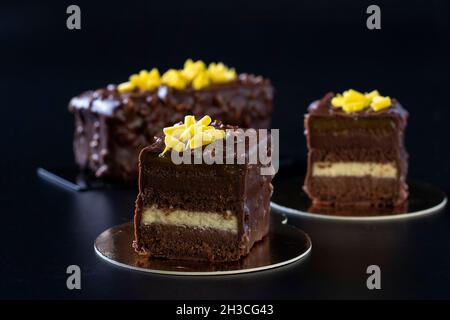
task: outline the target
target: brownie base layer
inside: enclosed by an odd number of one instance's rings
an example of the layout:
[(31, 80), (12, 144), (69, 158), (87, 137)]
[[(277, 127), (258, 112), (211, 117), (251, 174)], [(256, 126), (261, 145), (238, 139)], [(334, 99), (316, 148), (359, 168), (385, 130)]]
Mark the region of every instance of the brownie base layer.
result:
[(396, 179), (384, 178), (362, 177), (312, 177), (307, 182), (304, 188), (306, 193), (310, 196), (314, 205), (323, 206), (376, 206), (380, 207), (389, 206), (399, 206), (407, 199), (407, 187), (405, 183)]
[[(192, 260), (199, 260), (219, 262), (226, 261), (235, 261), (248, 254), (253, 245), (242, 244), (237, 234), (230, 232), (213, 229), (189, 228), (190, 227), (159, 224), (152, 224), (150, 225), (144, 225), (139, 227), (140, 241), (142, 245), (139, 252), (150, 257), (155, 257), (171, 259)], [(255, 242), (261, 240), (266, 234), (255, 240)]]

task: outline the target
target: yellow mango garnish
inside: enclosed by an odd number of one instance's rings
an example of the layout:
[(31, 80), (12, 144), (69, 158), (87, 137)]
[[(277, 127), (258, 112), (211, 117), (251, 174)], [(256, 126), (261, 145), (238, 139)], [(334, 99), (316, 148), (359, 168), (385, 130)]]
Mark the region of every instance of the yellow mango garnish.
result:
[(332, 106), (335, 107), (342, 107), (343, 105), (343, 98), (341, 94), (337, 94), (336, 96), (332, 98), (331, 103)]
[(199, 90), (209, 86), (211, 82), (210, 78), (207, 72), (205, 70), (197, 75), (196, 76), (193, 80), (192, 82), (192, 86), (195, 90)]
[(146, 86), (147, 90), (152, 90), (160, 86), (161, 82), (161, 77), (159, 72), (158, 69), (154, 68), (148, 73), (146, 81)]
[(197, 123), (198, 124), (199, 124), (203, 126), (209, 126), (209, 125), (212, 121), (211, 117), (207, 115), (206, 115), (200, 119)]
[(372, 109), (375, 111), (377, 111), (390, 107), (392, 103), (390, 97), (386, 96), (387, 97), (379, 96), (375, 96), (372, 101), (371, 104)]
[(195, 124), (196, 121), (194, 116), (190, 115), (186, 116), (185, 115), (184, 122), (184, 126), (187, 127), (191, 126), (191, 125)]
[(348, 89), (350, 90), (344, 91), (342, 95), (343, 95), (344, 99), (349, 100), (354, 100), (365, 99), (365, 98), (364, 94), (358, 91), (353, 89)]
[(163, 152), (163, 154), (167, 151), (171, 149), (172, 149), (178, 152), (182, 152), (183, 151), (185, 147), (183, 143), (177, 139), (177, 138), (170, 135), (166, 135), (164, 141), (166, 146)]
[(188, 82), (181, 72), (181, 71), (173, 69), (170, 69), (164, 73), (161, 79), (163, 84), (165, 84), (171, 87), (181, 90), (185, 88), (187, 86)]
[(184, 125), (181, 125), (169, 127), (164, 128), (163, 131), (165, 135), (169, 135), (177, 137), (179, 137), (186, 128), (186, 125), (182, 124)]
[[(369, 93), (364, 94), (360, 92), (353, 89), (349, 89), (341, 94), (337, 94), (331, 101), (331, 105), (336, 108), (342, 108), (343, 112), (349, 113), (361, 111), (371, 106), (374, 111), (377, 111), (390, 106), (391, 104), (390, 97), (382, 97), (377, 90), (374, 90)], [(388, 100), (384, 99), (388, 98)]]
[(364, 110), (368, 105), (367, 101), (363, 100), (354, 100), (356, 101), (352, 101), (344, 102), (343, 109), (346, 113), (356, 112)]
[(199, 130), (199, 126), (198, 126), (195, 124), (188, 127), (182, 132), (180, 136), (180, 140), (184, 142), (190, 139), (191, 139), (191, 137), (195, 135), (195, 131), (198, 130)]
[(205, 116), (199, 120), (196, 121), (194, 116), (186, 116), (183, 124), (173, 126), (164, 128), (163, 131), (166, 135), (164, 140), (165, 144), (165, 148), (161, 155), (162, 156), (168, 151), (172, 149), (178, 152), (181, 152), (187, 148), (194, 149), (198, 148), (211, 143), (218, 139), (223, 139), (225, 136), (225, 131), (209, 125), (212, 121), (211, 117)]
[(127, 92), (134, 90), (135, 86), (130, 82), (123, 82), (117, 86), (118, 91), (122, 93)]
[(373, 98), (377, 96), (380, 96), (379, 92), (377, 91), (379, 90), (374, 90), (369, 93), (365, 93), (365, 97), (371, 101), (372, 101)]
[(205, 71), (206, 71), (206, 66), (204, 62), (200, 60), (199, 60), (195, 62), (191, 59), (187, 59), (184, 65), (184, 69), (181, 71), (184, 77), (189, 81), (193, 81), (197, 76)]
[(188, 144), (190, 149), (194, 149), (202, 146), (204, 142), (206, 145), (212, 141), (208, 142), (205, 140), (202, 132), (199, 133), (195, 135), (190, 139), (189, 140)]
[(128, 92), (138, 88), (141, 90), (153, 90), (163, 84), (176, 89), (181, 90), (191, 86), (194, 90), (200, 90), (208, 87), (213, 84), (223, 84), (235, 80), (237, 75), (235, 70), (226, 66), (222, 63), (210, 63), (208, 68), (204, 62), (200, 60), (194, 61), (191, 59), (186, 59), (183, 69), (179, 70), (174, 69), (170, 69), (164, 73), (161, 78), (158, 69), (154, 68), (151, 71), (143, 70), (136, 74), (131, 75), (128, 82), (125, 82), (118, 85), (119, 92)]
[(129, 81), (132, 84), (136, 87), (140, 88), (142, 90), (152, 90), (158, 86), (160, 85), (160, 78), (159, 71), (155, 68), (150, 71), (150, 72), (146, 70), (142, 70), (139, 74), (134, 74), (130, 76)]
[(214, 141), (218, 139), (222, 139), (225, 138), (225, 131), (223, 130), (219, 130), (215, 129), (212, 133)]
[(221, 63), (211, 63), (208, 67), (208, 74), (212, 82), (215, 83), (220, 84), (229, 82), (235, 80), (237, 77), (236, 71), (234, 69), (230, 69), (220, 62)]

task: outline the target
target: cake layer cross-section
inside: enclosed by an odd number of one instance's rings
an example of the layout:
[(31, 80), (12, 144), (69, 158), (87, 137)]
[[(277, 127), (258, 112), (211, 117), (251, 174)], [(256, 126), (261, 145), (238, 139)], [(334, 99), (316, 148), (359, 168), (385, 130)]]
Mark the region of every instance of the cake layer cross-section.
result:
[[(243, 164), (174, 164), (169, 154), (159, 156), (164, 149), (163, 139), (158, 139), (154, 144), (144, 149), (140, 155), (139, 192), (136, 203), (135, 218), (135, 247), (140, 254), (161, 258), (212, 261), (235, 261), (248, 254), (254, 243), (260, 240), (267, 235), (269, 226), (269, 207), (272, 190), (272, 175), (261, 175), (262, 164), (251, 164), (247, 161)], [(248, 147), (245, 153), (253, 152)]]

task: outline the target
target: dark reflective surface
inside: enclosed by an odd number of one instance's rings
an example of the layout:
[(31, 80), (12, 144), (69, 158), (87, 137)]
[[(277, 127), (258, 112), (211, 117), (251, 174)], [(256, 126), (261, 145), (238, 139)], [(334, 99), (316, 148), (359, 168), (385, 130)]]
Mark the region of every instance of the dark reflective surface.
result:
[[(0, 298), (118, 299), (311, 299), (450, 298), (450, 217), (448, 207), (441, 213), (416, 219), (378, 222), (341, 222), (290, 217), (289, 222), (309, 234), (314, 244), (311, 255), (305, 261), (269, 271), (239, 275), (198, 278), (155, 275), (129, 271), (104, 262), (94, 253), (93, 244), (99, 234), (112, 226), (128, 222), (132, 216), (136, 192), (132, 190), (109, 190), (71, 193), (36, 177), (36, 168), (41, 165), (51, 168), (72, 163), (73, 119), (66, 109), (70, 98), (86, 90), (126, 80), (131, 73), (156, 66), (161, 68), (180, 67), (187, 57), (224, 62), (240, 71), (262, 74), (270, 78), (276, 89), (273, 128), (280, 128), (281, 153), (299, 160), (297, 176), (305, 174), (306, 145), (303, 133), (303, 116), (309, 103), (331, 90), (341, 92), (351, 87), (364, 91), (377, 89), (384, 94), (397, 98), (410, 113), (406, 142), (410, 155), (408, 176), (436, 185), (448, 194), (450, 190), (450, 157), (448, 137), (450, 113), (448, 84), (450, 80), (449, 47), (449, 1), (376, 1), (382, 7), (382, 30), (368, 30), (365, 25), (367, 6), (358, 1), (256, 1), (236, 2), (227, 1), (172, 2), (168, 1), (128, 1), (126, 6), (94, 1), (77, 1), (82, 11), (82, 31), (70, 31), (65, 26), (66, 5), (33, 1), (0, 4), (4, 32), (0, 33), (3, 62), (0, 76), (3, 92), (3, 123), (0, 127), (2, 145), (0, 210), (3, 228), (0, 234)], [(368, 290), (366, 268), (373, 263), (381, 267), (382, 290)], [(66, 269), (71, 263), (81, 267), (81, 290), (68, 290)], [(286, 172), (283, 167), (279, 173), (280, 178)]]
[(427, 183), (416, 181), (408, 181), (409, 191), (409, 196), (408, 200), (403, 206), (395, 208), (359, 207), (355, 208), (329, 207), (315, 207), (302, 189), (304, 178), (300, 176), (282, 179), (276, 179), (274, 182), (274, 193), (271, 200), (280, 211), (302, 214), (308, 213), (340, 217), (376, 217), (381, 216), (392, 217), (397, 215), (406, 214), (401, 216), (407, 218), (409, 213), (412, 216), (422, 214), (433, 213), (442, 207), (447, 196), (438, 188)]
[(78, 167), (74, 165), (62, 167), (58, 166), (49, 168), (39, 167), (36, 172), (38, 176), (58, 186), (74, 191), (104, 190), (113, 189), (133, 189), (137, 190), (137, 182), (128, 184), (102, 180), (96, 178), (90, 173), (80, 171)]
[(311, 242), (308, 236), (302, 231), (294, 227), (281, 223), (279, 215), (273, 215), (269, 235), (255, 245), (247, 256), (237, 262), (219, 263), (201, 262), (163, 259), (149, 259), (138, 255), (131, 246), (134, 229), (132, 224), (128, 223), (113, 227), (101, 233), (95, 242), (95, 248), (97, 253), (108, 261), (126, 268), (149, 272), (160, 273), (185, 274), (214, 274), (219, 275), (225, 273), (242, 273), (260, 270), (265, 270), (297, 261), (305, 257), (311, 248)]

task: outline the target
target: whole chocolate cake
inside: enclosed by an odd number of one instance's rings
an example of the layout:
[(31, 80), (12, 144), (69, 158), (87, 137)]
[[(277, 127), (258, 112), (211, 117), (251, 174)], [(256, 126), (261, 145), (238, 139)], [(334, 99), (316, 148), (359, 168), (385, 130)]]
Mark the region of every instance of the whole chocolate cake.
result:
[(408, 156), (404, 146), (404, 134), (407, 123), (408, 113), (397, 100), (381, 96), (377, 90), (364, 94), (354, 90), (349, 90), (337, 95), (329, 93), (323, 99), (314, 102), (310, 105), (304, 121), (308, 150), (308, 166), (304, 189), (312, 200), (315, 206), (344, 206), (363, 205), (384, 207), (389, 206), (401, 206), (407, 198), (408, 192), (406, 181)]
[[(135, 237), (134, 246), (138, 253), (152, 257), (212, 261), (235, 261), (248, 254), (254, 243), (264, 238), (269, 231), (269, 205), (273, 187), (270, 183), (274, 174), (262, 174), (261, 168), (272, 168), (259, 162), (254, 163), (250, 160), (258, 153), (258, 149), (265, 146), (269, 160), (271, 155), (270, 137), (257, 136), (258, 148), (251, 147), (244, 131), (215, 122), (210, 124), (211, 119), (208, 115), (196, 122), (193, 117), (187, 116), (185, 122), (164, 129), (165, 137), (157, 139), (155, 143), (141, 150), (139, 162), (139, 192), (136, 202), (135, 219)], [(218, 157), (214, 163), (206, 161), (196, 164), (194, 155), (189, 155), (187, 163), (177, 163), (172, 159), (171, 151), (185, 157), (188, 150), (198, 150), (202, 156), (211, 155)], [(219, 153), (220, 147), (217, 143), (231, 145), (235, 151)], [(240, 153), (238, 145), (244, 141), (244, 153)], [(201, 131), (199, 135), (195, 134), (194, 127)], [(237, 160), (241, 154), (242, 161)]]
[(237, 75), (235, 71), (220, 63), (211, 63), (208, 67), (201, 61), (187, 60), (182, 70), (171, 69), (160, 76), (158, 69), (145, 70), (131, 76), (129, 81), (118, 85), (110, 85), (106, 88), (86, 92), (72, 99), (68, 108), (75, 116), (74, 151), (76, 164), (83, 170), (94, 173), (96, 177), (119, 181), (135, 181), (138, 173), (137, 163), (140, 150), (154, 141), (154, 137), (166, 126), (182, 120), (185, 115), (192, 114), (197, 116), (208, 114), (228, 124), (248, 128), (269, 128), (271, 122), (273, 90), (270, 81), (259, 76), (244, 74)]

